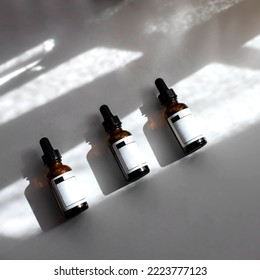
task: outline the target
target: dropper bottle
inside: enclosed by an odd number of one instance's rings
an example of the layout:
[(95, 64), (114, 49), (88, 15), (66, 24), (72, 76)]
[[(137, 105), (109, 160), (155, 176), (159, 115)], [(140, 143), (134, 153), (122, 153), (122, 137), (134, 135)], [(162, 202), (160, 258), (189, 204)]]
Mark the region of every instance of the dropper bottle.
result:
[(150, 172), (149, 168), (138, 146), (130, 132), (122, 129), (121, 124), (122, 124), (118, 116), (114, 116), (107, 105), (103, 105), (99, 108), (104, 120), (102, 124), (106, 132), (109, 134), (108, 145), (122, 172), (124, 177), (127, 182), (131, 182), (136, 180), (144, 176)]
[(176, 94), (173, 89), (169, 89), (165, 83), (163, 79), (159, 78), (155, 80), (155, 84), (159, 92), (158, 98), (161, 104), (166, 108), (165, 113), (165, 117), (170, 127), (177, 139), (183, 150), (185, 154), (189, 154), (199, 149), (208, 143), (203, 134), (199, 128), (197, 123), (193, 116), (191, 111), (186, 104), (178, 102)]
[(56, 149), (54, 150), (48, 138), (45, 137), (40, 140), (40, 144), (44, 154), (42, 157), (43, 162), (49, 169), (47, 174), (47, 178), (50, 184), (50, 186), (59, 205), (62, 212), (65, 216), (70, 217), (82, 212), (89, 208), (86, 200), (84, 191), (79, 184), (72, 170), (69, 166), (63, 164), (61, 161), (62, 158), (60, 152)]

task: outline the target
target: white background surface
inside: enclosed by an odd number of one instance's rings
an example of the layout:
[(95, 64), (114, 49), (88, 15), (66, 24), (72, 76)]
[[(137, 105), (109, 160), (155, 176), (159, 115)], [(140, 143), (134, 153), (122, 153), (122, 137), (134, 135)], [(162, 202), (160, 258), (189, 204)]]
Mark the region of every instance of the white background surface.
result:
[[(77, 1), (4, 1), (1, 8), (0, 99), (1, 160), (0, 165), (0, 259), (259, 259), (260, 197), (259, 147), (260, 109), (260, 66), (259, 62), (260, 46), (260, 2), (256, 0), (193, 0), (177, 1), (171, 0)], [(80, 215), (66, 222), (62, 221), (56, 204), (44, 179), (45, 169), (42, 163), (39, 141), (42, 136), (48, 137), (55, 148), (59, 149), (63, 156), (63, 162), (71, 166), (85, 188), (90, 208)], [(174, 87), (180, 101), (187, 103), (203, 129), (208, 140), (208, 145), (192, 155), (185, 157), (161, 116), (163, 109), (156, 98), (157, 92), (154, 86), (154, 79), (163, 77), (169, 87)], [(99, 109), (102, 104), (107, 104), (115, 115), (119, 116), (125, 129), (132, 133), (147, 158), (151, 171), (149, 175), (127, 186), (106, 144), (106, 138)]]

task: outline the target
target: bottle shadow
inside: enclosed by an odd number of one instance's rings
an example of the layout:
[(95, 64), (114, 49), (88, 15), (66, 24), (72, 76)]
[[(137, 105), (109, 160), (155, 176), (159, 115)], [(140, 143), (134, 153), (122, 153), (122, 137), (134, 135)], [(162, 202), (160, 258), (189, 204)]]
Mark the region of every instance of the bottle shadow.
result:
[(58, 205), (46, 178), (46, 170), (43, 165), (42, 161), (40, 161), (39, 156), (35, 150), (26, 150), (22, 155), (22, 159), (24, 163), (24, 167), (22, 170), (23, 179), (24, 178), (29, 181), (29, 185), (25, 188), (24, 194), (40, 226), (43, 231), (47, 231), (61, 224), (66, 221)]
[(168, 125), (164, 117), (164, 113), (165, 109), (161, 106), (159, 101), (155, 93), (155, 89), (149, 88), (142, 93), (143, 101), (143, 105), (139, 109), (142, 115), (146, 117), (147, 121), (144, 126), (143, 129), (144, 134), (158, 162), (161, 167), (164, 167), (186, 156), (185, 155), (182, 150), (175, 136)]
[(88, 123), (90, 120), (91, 134), (92, 135), (88, 134), (86, 142), (91, 145), (91, 150), (87, 153), (86, 158), (89, 164), (96, 179), (101, 190), (104, 195), (108, 195), (117, 190), (120, 189), (128, 184), (125, 180), (121, 171), (108, 146), (107, 141), (106, 133), (103, 128), (100, 120), (97, 115), (91, 118), (88, 117)]

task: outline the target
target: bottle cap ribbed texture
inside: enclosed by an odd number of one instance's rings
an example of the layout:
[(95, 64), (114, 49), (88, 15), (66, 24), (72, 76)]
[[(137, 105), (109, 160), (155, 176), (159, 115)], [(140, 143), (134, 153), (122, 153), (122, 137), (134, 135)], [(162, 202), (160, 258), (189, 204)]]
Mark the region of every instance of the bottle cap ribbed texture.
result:
[(100, 107), (100, 111), (104, 119), (103, 123), (102, 124), (104, 128), (106, 131), (113, 130), (113, 129), (121, 127), (122, 122), (120, 120), (118, 116), (114, 116), (111, 112), (108, 106), (107, 105), (103, 105)]
[(177, 98), (177, 96), (173, 89), (169, 89), (162, 78), (159, 78), (155, 80), (155, 84), (160, 94), (159, 93), (158, 98), (161, 104), (164, 105), (171, 100)]
[(44, 137), (40, 140), (40, 145), (43, 151), (43, 154), (42, 159), (45, 165), (48, 165), (52, 163), (53, 162), (61, 161), (61, 157), (62, 158), (60, 153), (59, 150), (53, 148), (48, 138)]

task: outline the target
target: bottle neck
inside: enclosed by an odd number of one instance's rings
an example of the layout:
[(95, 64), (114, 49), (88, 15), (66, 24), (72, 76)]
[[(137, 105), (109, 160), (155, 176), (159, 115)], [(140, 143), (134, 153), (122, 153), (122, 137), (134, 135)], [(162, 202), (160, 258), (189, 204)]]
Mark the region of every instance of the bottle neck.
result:
[(122, 127), (120, 126), (121, 127), (116, 127), (108, 131), (109, 134), (111, 135), (116, 134), (122, 132)]
[(47, 166), (49, 169), (53, 169), (61, 167), (63, 164), (61, 161), (52, 161), (54, 162), (50, 162)]
[(163, 105), (166, 107), (172, 106), (178, 104), (178, 102), (177, 98), (173, 98), (169, 100)]

